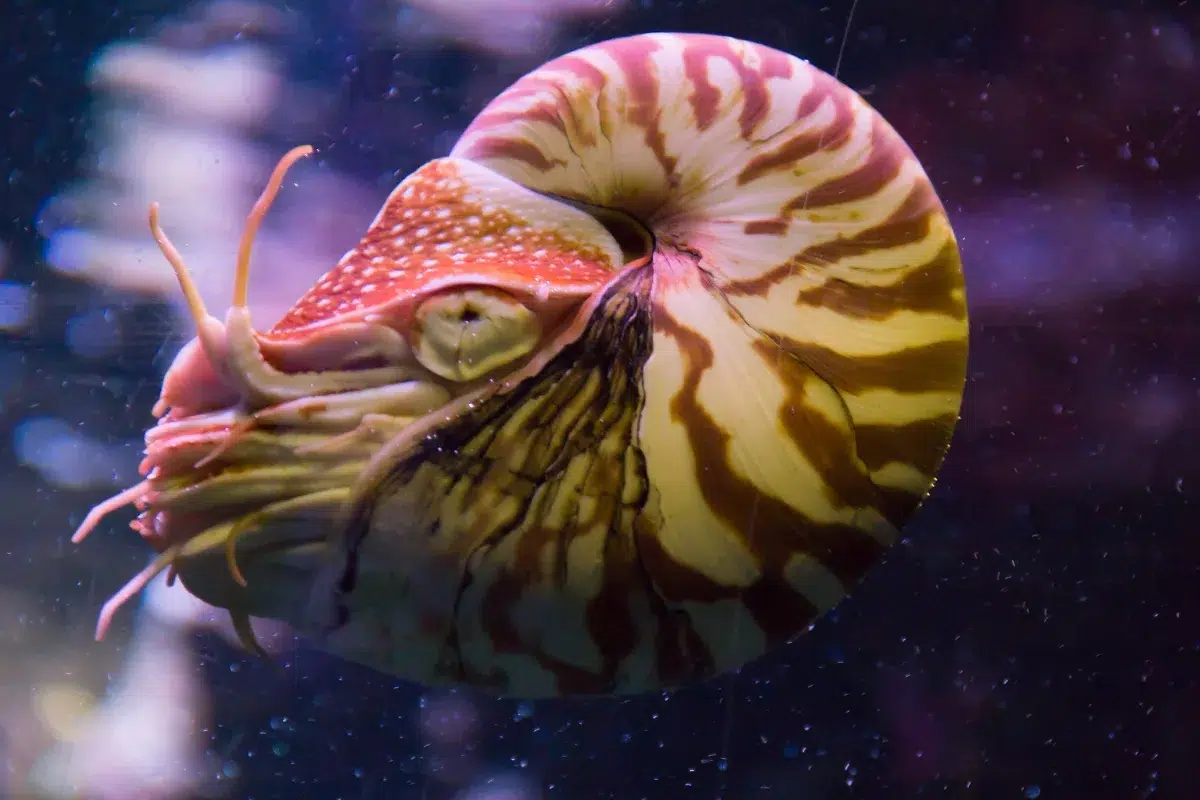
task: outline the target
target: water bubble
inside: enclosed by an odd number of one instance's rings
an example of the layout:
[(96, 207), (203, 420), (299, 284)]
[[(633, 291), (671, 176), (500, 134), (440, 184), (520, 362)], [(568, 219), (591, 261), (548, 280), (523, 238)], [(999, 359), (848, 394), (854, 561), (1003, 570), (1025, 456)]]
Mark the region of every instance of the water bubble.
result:
[(1025, 788), (1023, 795), (1028, 800), (1035, 800), (1040, 797), (1041, 793), (1040, 786), (1036, 785), (1031, 785)]

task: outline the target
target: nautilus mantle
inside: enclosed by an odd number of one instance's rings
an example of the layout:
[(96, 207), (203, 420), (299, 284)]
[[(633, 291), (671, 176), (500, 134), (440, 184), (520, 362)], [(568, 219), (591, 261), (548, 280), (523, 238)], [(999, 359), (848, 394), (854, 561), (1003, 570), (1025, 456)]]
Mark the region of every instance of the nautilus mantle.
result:
[(254, 232), (302, 147), (284, 157), (246, 224), (233, 302), (223, 320), (207, 313), (152, 207), (151, 228), (187, 295), (199, 332), (166, 374), (138, 485), (93, 510), (75, 537), (79, 540), (113, 509), (133, 503), (140, 513), (133, 525), (160, 556), (104, 607), (100, 634), (117, 608), (164, 568), (199, 598), (227, 610), (251, 647), (250, 616), (282, 619), (345, 658), (424, 684), (466, 684), (525, 697), (654, 691), (732, 670), (799, 635), (877, 563), (932, 486), (959, 414), (967, 357), (967, 313), (959, 253), (946, 214), (924, 170), (896, 132), (852, 90), (802, 60), (757, 44), (707, 35), (660, 34), (606, 41), (560, 57), (518, 80), (476, 116), (448, 157), (428, 162), (398, 185), (361, 240), (268, 331), (252, 327), (245, 291)]

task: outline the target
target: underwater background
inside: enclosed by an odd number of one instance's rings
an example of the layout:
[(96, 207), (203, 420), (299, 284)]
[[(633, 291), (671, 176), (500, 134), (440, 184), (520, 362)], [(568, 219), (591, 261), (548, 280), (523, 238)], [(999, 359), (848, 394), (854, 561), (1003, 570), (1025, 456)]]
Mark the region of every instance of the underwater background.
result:
[[(2, 7), (0, 193), (0, 504), (0, 796), (16, 798), (406, 798), (472, 800), (691, 798), (1200, 798), (1200, 467), (1200, 6), (1184, 1), (1018, 0), (953, 4), (932, 0), (302, 0), (298, 2), (5, 0)], [(211, 307), (228, 297), (239, 227), (274, 160), (293, 144), (313, 143), (320, 155), (299, 166), (260, 235), (251, 292), (258, 319), (276, 318), (357, 239), (398, 179), (449, 149), (467, 122), (501, 89), (548, 58), (602, 38), (658, 30), (715, 32), (764, 43), (808, 59), (862, 93), (912, 146), (936, 185), (961, 243), (971, 316), (971, 359), (962, 419), (937, 486), (899, 545), (840, 606), (794, 643), (719, 680), (652, 697), (524, 702), (406, 684), (308, 648), (266, 623), (257, 628), (276, 665), (242, 652), (226, 618), (160, 581), (101, 644), (91, 639), (99, 604), (145, 562), (145, 549), (119, 518), (109, 521), (81, 548), (68, 540), (90, 505), (133, 482), (161, 375), (191, 331), (172, 276), (145, 230), (145, 206), (158, 199)]]

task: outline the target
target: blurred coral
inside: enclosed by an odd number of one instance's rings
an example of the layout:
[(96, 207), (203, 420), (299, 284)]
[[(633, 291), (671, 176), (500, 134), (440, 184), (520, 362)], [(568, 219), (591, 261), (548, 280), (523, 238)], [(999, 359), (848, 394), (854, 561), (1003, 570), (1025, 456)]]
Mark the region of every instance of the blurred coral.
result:
[(624, 10), (627, 0), (402, 0), (394, 0), (395, 38), (402, 40), (450, 40), (477, 51), (514, 58), (538, 58), (553, 50), (564, 28), (570, 24), (611, 17)]
[[(175, 303), (180, 299), (174, 277), (148, 233), (146, 214), (150, 201), (160, 202), (164, 224), (190, 265), (206, 303), (219, 314), (229, 300), (237, 242), (245, 217), (278, 154), (262, 144), (289, 93), (281, 60), (268, 45), (245, 36), (213, 46), (195, 32), (203, 18), (194, 14), (181, 25), (189, 34), (172, 36), (169, 27), (156, 40), (117, 43), (99, 54), (91, 70), (91, 82), (102, 99), (96, 114), (90, 176), (49, 201), (38, 224), (48, 240), (46, 260), (54, 269), (102, 286), (117, 288)], [(299, 189), (285, 194), (257, 238), (250, 305), (265, 324), (278, 317), (355, 239), (378, 201), (375, 191), (318, 164), (302, 165), (292, 176)], [(247, 15), (247, 24), (264, 25), (256, 4), (220, 2), (207, 7), (218, 30), (233, 27), (235, 11)]]
[(199, 734), (207, 714), (203, 688), (197, 680), (187, 640), (188, 628), (151, 619), (142, 618), (119, 676), (101, 702), (77, 718), (73, 734), (45, 751), (30, 771), (30, 789), (45, 798), (87, 797), (96, 800), (126, 800), (131, 797), (158, 800), (181, 797), (215, 782), (216, 769), (204, 769), (204, 751)]

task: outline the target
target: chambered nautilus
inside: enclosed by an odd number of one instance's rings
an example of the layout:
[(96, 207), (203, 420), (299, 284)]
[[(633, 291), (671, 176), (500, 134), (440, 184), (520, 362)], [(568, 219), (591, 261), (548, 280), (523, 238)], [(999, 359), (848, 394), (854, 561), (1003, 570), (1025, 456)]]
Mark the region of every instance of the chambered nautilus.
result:
[(165, 375), (138, 485), (92, 510), (75, 536), (78, 541), (110, 511), (132, 502), (141, 512), (133, 525), (160, 555), (104, 607), (99, 635), (117, 607), (165, 568), (199, 598), (227, 610), (251, 648), (250, 616), (283, 620), (338, 655), (423, 684), (470, 684), (521, 697), (651, 691), (729, 671), (800, 634), (878, 561), (932, 486), (958, 417), (967, 363), (967, 315), (960, 257), (948, 218), (924, 170), (900, 136), (855, 92), (802, 60), (757, 44), (709, 35), (652, 34), (601, 42), (553, 60), (517, 81), (476, 116), (447, 157), (428, 162), (400, 183), (360, 241), (266, 333), (252, 328), (245, 294), (252, 237), (291, 164), (312, 150), (297, 147), (280, 162), (246, 224), (232, 304), (223, 322), (208, 314), (151, 208), (151, 230), (182, 284), (199, 331)]

